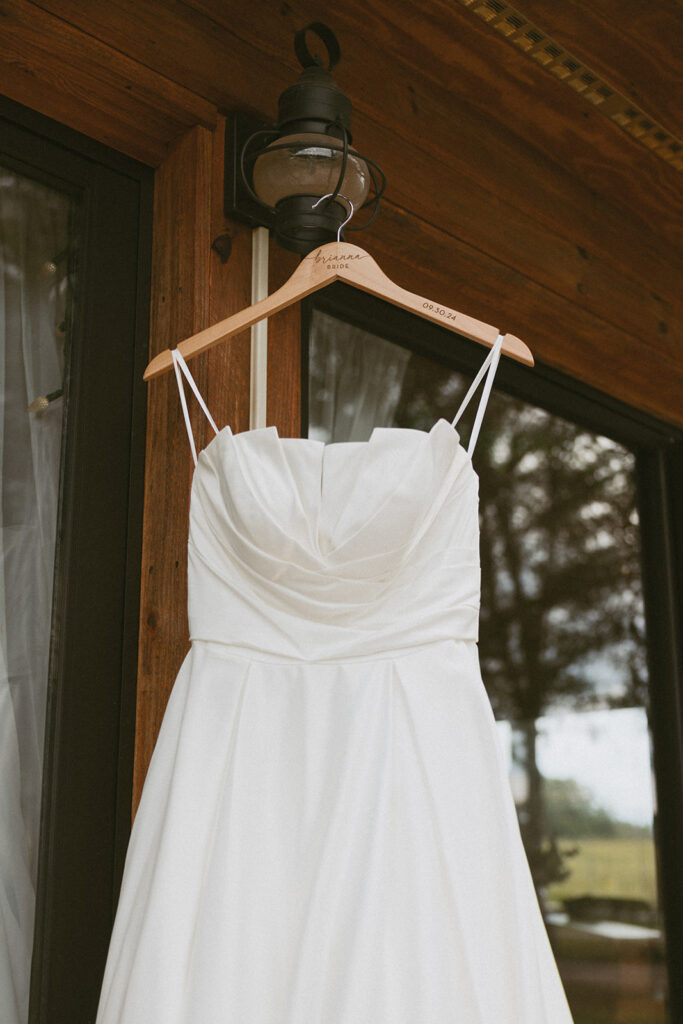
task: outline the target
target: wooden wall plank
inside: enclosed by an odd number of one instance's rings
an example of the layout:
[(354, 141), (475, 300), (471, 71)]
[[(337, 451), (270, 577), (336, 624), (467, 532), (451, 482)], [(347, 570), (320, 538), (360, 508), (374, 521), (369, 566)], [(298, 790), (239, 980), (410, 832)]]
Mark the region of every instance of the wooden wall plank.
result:
[(216, 109), (214, 105), (168, 78), (158, 74), (128, 56), (78, 29), (61, 18), (26, 0), (3, 0), (0, 40), (0, 92), (153, 167), (164, 159), (169, 143), (196, 123), (212, 128), (216, 122)]
[[(652, 114), (672, 133), (683, 141), (683, 106), (681, 102), (681, 76), (680, 55), (683, 50), (683, 6), (679, 3), (644, 3), (640, 0), (600, 0), (599, 5), (590, 0), (514, 0), (514, 6), (525, 16), (646, 112)], [(671, 85), (678, 82), (678, 88)]]
[[(148, 406), (141, 585), (141, 603), (133, 808), (137, 807), (142, 785), (171, 685), (187, 649), (186, 596), (186, 557), (187, 521), (192, 464), (174, 376), (170, 373), (149, 390)], [(208, 231), (210, 222), (211, 132), (196, 127), (176, 145), (156, 175), (155, 194), (150, 356), (206, 325), (208, 309), (209, 258)]]
[(266, 67), (263, 58), (261, 34), (268, 31), (266, 23), (279, 15), (266, 0), (258, 0), (247, 8), (236, 0), (228, 0), (223, 13), (228, 20), (246, 16), (252, 25), (247, 40), (241, 40), (217, 20), (185, 3), (180, 4), (172, 0), (115, 0), (109, 3), (99, 0), (85, 4), (80, 0), (34, 0), (42, 7), (116, 50), (126, 53), (141, 65), (207, 99), (215, 95), (227, 100), (227, 110), (232, 109), (237, 98), (256, 113), (263, 98), (264, 78), (282, 83), (282, 89), (292, 79), (286, 65), (275, 62), (272, 67)]
[[(210, 264), (210, 308), (209, 323), (214, 323), (249, 304), (251, 297), (251, 230), (247, 225), (234, 223), (226, 218), (223, 209), (224, 154), (225, 144), (225, 119), (219, 116), (212, 147), (211, 230), (211, 244), (218, 238), (229, 239), (231, 247), (230, 255), (224, 263), (216, 249), (212, 249)], [(204, 378), (204, 394), (219, 428), (229, 423), (234, 433), (249, 429), (250, 357), (250, 333), (248, 329), (207, 353), (206, 361), (193, 360), (193, 372), (200, 364), (206, 367)]]
[[(250, 292), (251, 230), (227, 221), (222, 212), (224, 122), (220, 117), (215, 133), (196, 127), (177, 143), (158, 172), (155, 193), (155, 224), (150, 357), (194, 332), (248, 304)], [(174, 680), (188, 648), (187, 597), (187, 545), (190, 490), (193, 466), (174, 373), (170, 373), (149, 384), (143, 540), (139, 666), (133, 808), (137, 808), (146, 772)], [(249, 428), (249, 337), (247, 332), (193, 360), (191, 370), (219, 427), (229, 423), (235, 432)], [(187, 397), (198, 450), (213, 437), (213, 430), (192, 396)], [(232, 239), (232, 254), (225, 264), (211, 245), (216, 237), (228, 233)]]
[[(629, 275), (617, 261), (606, 256), (594, 232), (567, 237), (541, 224), (532, 216), (469, 179), (458, 175), (451, 167), (415, 150), (412, 155), (414, 173), (420, 187), (405, 181), (394, 181), (390, 192), (392, 205), (411, 213), (426, 225), (489, 256), (492, 263), (502, 263), (524, 277), (639, 339), (649, 349), (676, 351), (683, 345), (683, 302), (676, 280), (680, 281), (683, 259), (671, 260), (656, 280), (635, 270)], [(387, 130), (377, 126), (374, 137), (374, 153), (381, 162), (384, 155), (390, 154), (393, 141)], [(384, 230), (383, 211), (371, 237), (380, 241)], [(614, 244), (618, 244), (618, 235), (613, 232)], [(664, 264), (661, 255), (656, 264)]]
[(401, 210), (388, 208), (384, 211), (382, 236), (373, 241), (373, 250), (386, 273), (400, 284), (495, 325), (522, 338), (529, 344), (536, 359), (666, 421), (683, 426), (683, 363), (678, 352), (667, 353), (651, 350), (644, 364), (639, 340), (548, 290), (503, 263), (496, 264), (483, 253), (470, 249)]

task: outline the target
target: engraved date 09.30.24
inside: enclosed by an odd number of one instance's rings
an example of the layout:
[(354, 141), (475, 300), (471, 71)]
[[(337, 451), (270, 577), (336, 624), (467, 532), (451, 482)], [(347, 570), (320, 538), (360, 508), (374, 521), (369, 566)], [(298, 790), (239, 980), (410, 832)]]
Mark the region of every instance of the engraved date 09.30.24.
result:
[(458, 314), (451, 310), (446, 308), (440, 307), (428, 302), (423, 302), (423, 308), (445, 319), (451, 320), (455, 320), (458, 318)]

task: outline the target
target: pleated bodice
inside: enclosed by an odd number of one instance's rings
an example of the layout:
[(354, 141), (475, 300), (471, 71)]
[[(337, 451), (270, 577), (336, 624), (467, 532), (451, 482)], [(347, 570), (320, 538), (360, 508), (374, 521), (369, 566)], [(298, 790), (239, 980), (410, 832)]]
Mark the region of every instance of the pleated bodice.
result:
[(189, 546), (189, 617), (191, 638), (250, 649), (264, 656), (317, 660), (371, 656), (446, 639), (476, 640), (480, 585), (477, 512), (478, 478), (453, 426), (441, 418), (429, 432), (400, 428), (375, 428), (369, 441), (325, 444), (312, 439), (280, 438), (275, 426), (234, 434), (225, 427), (199, 456), (192, 489)]

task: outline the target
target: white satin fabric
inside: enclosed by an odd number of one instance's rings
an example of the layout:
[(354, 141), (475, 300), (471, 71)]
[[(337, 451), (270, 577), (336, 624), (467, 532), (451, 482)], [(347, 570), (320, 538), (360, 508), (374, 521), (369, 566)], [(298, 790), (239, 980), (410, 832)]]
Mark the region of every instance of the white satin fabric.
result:
[(96, 1024), (570, 1024), (571, 1018), (533, 888), (490, 705), (479, 672), (476, 643), (479, 594), (477, 477), (451, 423), (440, 419), (430, 431), (376, 427), (369, 441), (325, 444), (315, 440), (279, 438), (274, 426), (235, 435), (225, 427), (200, 455), (193, 482), (189, 550), (189, 613), (192, 644), (172, 691), (133, 831)]

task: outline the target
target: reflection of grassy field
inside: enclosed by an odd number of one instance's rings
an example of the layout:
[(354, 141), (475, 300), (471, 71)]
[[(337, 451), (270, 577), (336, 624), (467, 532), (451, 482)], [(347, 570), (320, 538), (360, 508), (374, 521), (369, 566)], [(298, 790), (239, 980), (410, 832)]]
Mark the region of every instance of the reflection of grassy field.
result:
[(656, 877), (654, 844), (650, 838), (632, 839), (601, 839), (559, 840), (558, 844), (561, 851), (578, 845), (580, 853), (564, 862), (571, 875), (564, 881), (548, 887), (548, 897), (553, 900), (585, 895), (608, 896), (643, 899), (657, 905)]
[[(590, 933), (571, 923), (563, 926), (551, 926), (552, 943), (576, 1024), (663, 1024), (668, 1019), (665, 1006), (666, 976), (661, 939), (653, 938), (621, 940)], [(611, 897), (642, 899), (656, 907), (657, 901), (654, 845), (650, 838), (559, 840), (560, 851), (577, 846), (580, 853), (564, 861), (571, 875), (564, 881), (550, 886), (547, 895), (551, 901), (580, 896)]]

